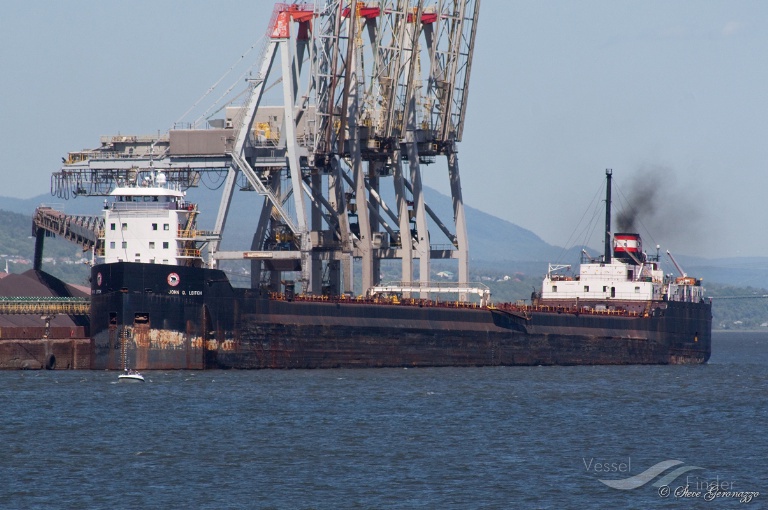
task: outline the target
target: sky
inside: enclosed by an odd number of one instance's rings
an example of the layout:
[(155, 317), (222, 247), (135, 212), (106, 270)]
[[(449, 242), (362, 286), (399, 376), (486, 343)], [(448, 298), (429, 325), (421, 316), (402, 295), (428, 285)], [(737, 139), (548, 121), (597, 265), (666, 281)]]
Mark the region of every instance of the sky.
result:
[[(661, 1), (518, 1), (482, 0), (464, 135), (458, 150), (465, 203), (530, 230), (552, 245), (564, 246), (578, 236), (579, 222), (602, 187), (606, 168), (613, 169), (615, 196), (630, 202), (637, 191), (652, 189), (655, 195), (641, 221), (656, 243), (675, 253), (708, 257), (768, 256), (768, 238), (765, 234), (768, 145), (765, 140), (768, 115), (768, 2), (731, 0)], [(0, 150), (3, 155), (1, 196), (28, 198), (50, 191), (50, 173), (57, 171), (66, 152), (99, 146), (100, 135), (164, 133), (242, 54), (262, 37), (272, 11), (272, 1), (133, 0), (129, 2), (30, 0), (5, 4), (0, 19)], [(425, 168), (424, 183), (448, 195), (449, 185), (444, 164)], [(599, 247), (600, 235), (586, 243)]]

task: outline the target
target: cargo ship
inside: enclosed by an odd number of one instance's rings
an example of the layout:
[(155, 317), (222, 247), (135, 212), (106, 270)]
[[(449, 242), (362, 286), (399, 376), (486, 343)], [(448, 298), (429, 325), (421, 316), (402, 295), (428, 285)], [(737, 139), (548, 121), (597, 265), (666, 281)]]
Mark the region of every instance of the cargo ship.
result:
[(644, 254), (638, 233), (610, 233), (610, 175), (607, 171), (605, 254), (594, 259), (584, 257), (577, 276), (563, 274), (564, 266), (550, 265), (540, 290), (527, 302), (492, 304), (485, 295), (480, 303), (404, 298), (396, 293), (370, 292), (361, 297), (296, 294), (291, 282), (285, 282), (281, 293), (264, 288), (234, 288), (223, 270), (206, 267), (196, 244), (206, 236), (196, 228), (197, 205), (185, 201), (184, 193), (167, 187), (163, 173), (142, 186), (116, 187), (104, 209), (103, 251), (91, 269), (91, 302), (92, 368), (121, 370), (125, 361), (121, 356), (121, 346), (126, 346), (127, 365), (139, 370), (172, 369), (220, 369), (541, 365), (642, 364), (704, 364), (711, 354), (711, 303), (705, 301), (701, 281), (683, 274), (675, 278), (662, 272), (658, 256)]
[[(291, 368), (704, 363), (710, 356), (711, 304), (704, 302), (701, 282), (682, 274), (675, 278), (663, 275), (657, 258), (644, 254), (639, 234), (610, 234), (610, 196), (607, 201), (605, 253), (600, 259), (583, 259), (579, 273), (571, 276), (562, 266), (552, 266), (530, 302), (492, 304), (487, 288), (469, 283), (469, 247), (458, 158), (466, 111), (480, 1), (442, 2), (405, 1), (392, 5), (336, 1), (275, 5), (256, 62), (242, 54), (246, 90), (226, 89), (213, 104), (161, 134), (102, 136), (100, 147), (69, 153), (51, 180), (51, 193), (63, 199), (80, 196), (106, 197), (102, 217), (80, 217), (39, 207), (35, 219), (35, 269), (41, 269), (43, 237), (50, 234), (68, 238), (92, 253), (90, 327), (93, 369)], [(444, 156), (453, 211), (440, 218), (426, 202), (421, 169)], [(221, 192), (218, 211), (211, 231), (198, 229), (198, 206), (186, 199), (185, 191), (202, 185)], [(221, 248), (233, 197), (239, 190), (247, 207), (241, 211), (237, 246)], [(432, 259), (456, 265), (457, 281), (443, 286), (430, 281)], [(233, 287), (224, 269), (232, 262), (251, 265), (249, 288)], [(383, 261), (399, 262), (401, 283), (381, 284)], [(223, 76), (190, 108), (189, 113), (224, 80)], [(484, 175), (481, 163), (473, 175)]]

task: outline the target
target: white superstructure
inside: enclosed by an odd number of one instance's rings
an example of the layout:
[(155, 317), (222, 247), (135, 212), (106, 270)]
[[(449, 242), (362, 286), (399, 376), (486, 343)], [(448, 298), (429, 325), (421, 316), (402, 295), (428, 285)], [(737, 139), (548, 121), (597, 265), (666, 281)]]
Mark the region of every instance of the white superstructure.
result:
[(641, 237), (636, 233), (615, 233), (611, 237), (611, 191), (612, 169), (606, 169), (606, 203), (604, 255), (594, 259), (588, 257), (585, 251), (578, 275), (572, 276), (556, 272), (571, 267), (566, 265), (550, 265), (542, 284), (542, 290), (539, 299), (542, 305), (590, 310), (628, 310), (648, 312), (653, 302), (670, 301), (701, 302), (704, 291), (700, 281), (686, 275), (669, 252), (667, 252), (681, 276), (664, 275), (659, 264), (658, 245), (656, 257), (650, 257), (643, 251)]
[(699, 281), (684, 274), (676, 278), (670, 275), (665, 276), (659, 265), (658, 257), (652, 258), (643, 253), (640, 236), (636, 234), (614, 234), (613, 255), (607, 263), (604, 259), (590, 260), (581, 264), (579, 274), (573, 277), (555, 272), (565, 266), (550, 265), (548, 272), (543, 281), (541, 297), (542, 301), (578, 300), (582, 302), (639, 301), (657, 301), (661, 300), (697, 302), (703, 299), (703, 290)]
[(202, 262), (198, 242), (203, 241), (196, 229), (197, 208), (195, 204), (186, 202), (182, 191), (166, 187), (165, 176), (161, 173), (152, 181), (148, 181), (136, 186), (118, 186), (110, 193), (111, 201), (105, 201), (103, 241), (103, 254), (97, 254), (97, 262), (111, 263), (124, 261), (173, 265), (200, 266)]

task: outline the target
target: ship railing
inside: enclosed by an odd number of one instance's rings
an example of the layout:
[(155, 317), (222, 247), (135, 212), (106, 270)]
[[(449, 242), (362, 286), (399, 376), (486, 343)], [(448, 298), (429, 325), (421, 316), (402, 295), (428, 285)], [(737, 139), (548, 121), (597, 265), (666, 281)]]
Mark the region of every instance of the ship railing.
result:
[(177, 258), (200, 258), (201, 249), (193, 248), (182, 248), (177, 250)]
[(476, 309), (487, 308), (487, 306), (476, 302), (444, 301), (437, 299), (401, 298), (394, 296), (380, 296), (371, 297), (361, 296), (335, 295), (331, 296), (325, 295), (307, 295), (303, 294), (295, 295), (289, 299), (285, 294), (276, 292), (269, 292), (269, 299), (279, 301), (317, 302), (360, 304), (389, 305), (423, 307), (455, 308), (462, 309)]
[(104, 135), (99, 138), (102, 145), (113, 143), (147, 143), (169, 141), (169, 135), (165, 134), (160, 135)]
[(392, 281), (383, 283), (379, 286), (393, 287), (391, 286), (410, 287), (415, 287), (424, 288), (428, 287), (435, 288), (448, 288), (460, 286), (463, 287), (473, 287), (485, 290), (489, 290), (488, 286), (479, 282), (464, 282), (442, 281), (429, 281), (425, 282), (419, 281)]
[(267, 137), (260, 135), (255, 136), (252, 134), (249, 136), (251, 144), (255, 147), (262, 148), (277, 148), (279, 145), (279, 138)]
[(456, 246), (452, 244), (430, 244), (430, 250), (433, 251), (451, 251), (456, 249)]
[[(136, 159), (145, 158), (149, 156), (149, 152), (130, 153), (115, 151), (104, 151), (98, 150), (90, 153), (88, 158), (83, 159), (76, 162), (83, 162), (90, 159), (97, 160), (103, 160)], [(156, 151), (154, 155), (156, 157), (160, 156), (163, 151)]]
[(64, 162), (65, 164), (70, 165), (87, 161), (91, 156), (92, 153), (89, 151), (78, 151), (76, 152), (72, 152), (68, 153), (68, 156)]
[(177, 204), (176, 209), (179, 210), (185, 210), (192, 211), (196, 210), (196, 204), (190, 202), (184, 201), (179, 201), (175, 204)]
[(190, 230), (186, 230), (179, 228), (177, 232), (177, 238), (182, 239), (187, 239), (206, 238), (217, 237), (216, 233), (212, 231), (191, 229)]
[(582, 299), (586, 300), (629, 301), (645, 301), (653, 299), (659, 299), (660, 295), (653, 296), (646, 293), (636, 293), (631, 291), (627, 292), (617, 292), (613, 295), (596, 292), (586, 295), (582, 292), (563, 292), (561, 288), (556, 292), (546, 292), (546, 299), (565, 300), (571, 300)]
[(394, 294), (414, 293), (427, 294), (437, 293), (466, 294), (477, 294), (480, 298), (482, 306), (486, 306), (490, 300), (490, 291), (489, 287), (481, 283), (445, 282), (391, 282), (372, 287), (368, 291), (368, 295), (372, 297), (381, 294), (385, 294), (389, 295)]
[(442, 301), (438, 299), (401, 298), (397, 296), (385, 296), (379, 295), (372, 297), (339, 295), (341, 296), (313, 295), (294, 295), (289, 299), (285, 294), (276, 292), (269, 292), (269, 298), (278, 301), (286, 301), (331, 303), (368, 304), (463, 309), (477, 309), (498, 310), (520, 315), (529, 319), (531, 313), (546, 313), (580, 315), (611, 316), (633, 318), (648, 316), (647, 311), (643, 312), (621, 309), (597, 309), (586, 306), (581, 307), (561, 305), (527, 305), (515, 303), (502, 303), (486, 305), (479, 303), (456, 301)]
[(111, 205), (111, 209), (117, 211), (136, 211), (159, 210), (174, 210), (178, 208), (174, 202), (113, 202)]
[(647, 316), (647, 311), (641, 311), (628, 310), (621, 308), (594, 308), (589, 306), (563, 305), (524, 305), (508, 303), (500, 303), (492, 306), (492, 308), (506, 311), (527, 314), (532, 312), (564, 314), (609, 316), (636, 317)]

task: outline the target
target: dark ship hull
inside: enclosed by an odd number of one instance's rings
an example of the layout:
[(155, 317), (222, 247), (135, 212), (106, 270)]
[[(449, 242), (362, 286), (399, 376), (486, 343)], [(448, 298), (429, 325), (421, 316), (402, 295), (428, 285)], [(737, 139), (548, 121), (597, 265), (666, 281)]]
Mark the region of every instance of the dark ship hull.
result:
[(452, 306), (415, 300), (410, 304), (385, 304), (352, 300), (296, 299), (289, 301), (252, 290), (232, 288), (225, 274), (219, 270), (120, 262), (92, 267), (91, 329), (93, 340), (92, 369), (121, 369), (126, 364), (138, 370), (162, 369), (396, 367), (516, 365), (663, 364), (706, 363), (711, 353), (711, 305), (707, 303), (665, 302), (654, 303), (654, 314), (576, 313), (559, 308)]

